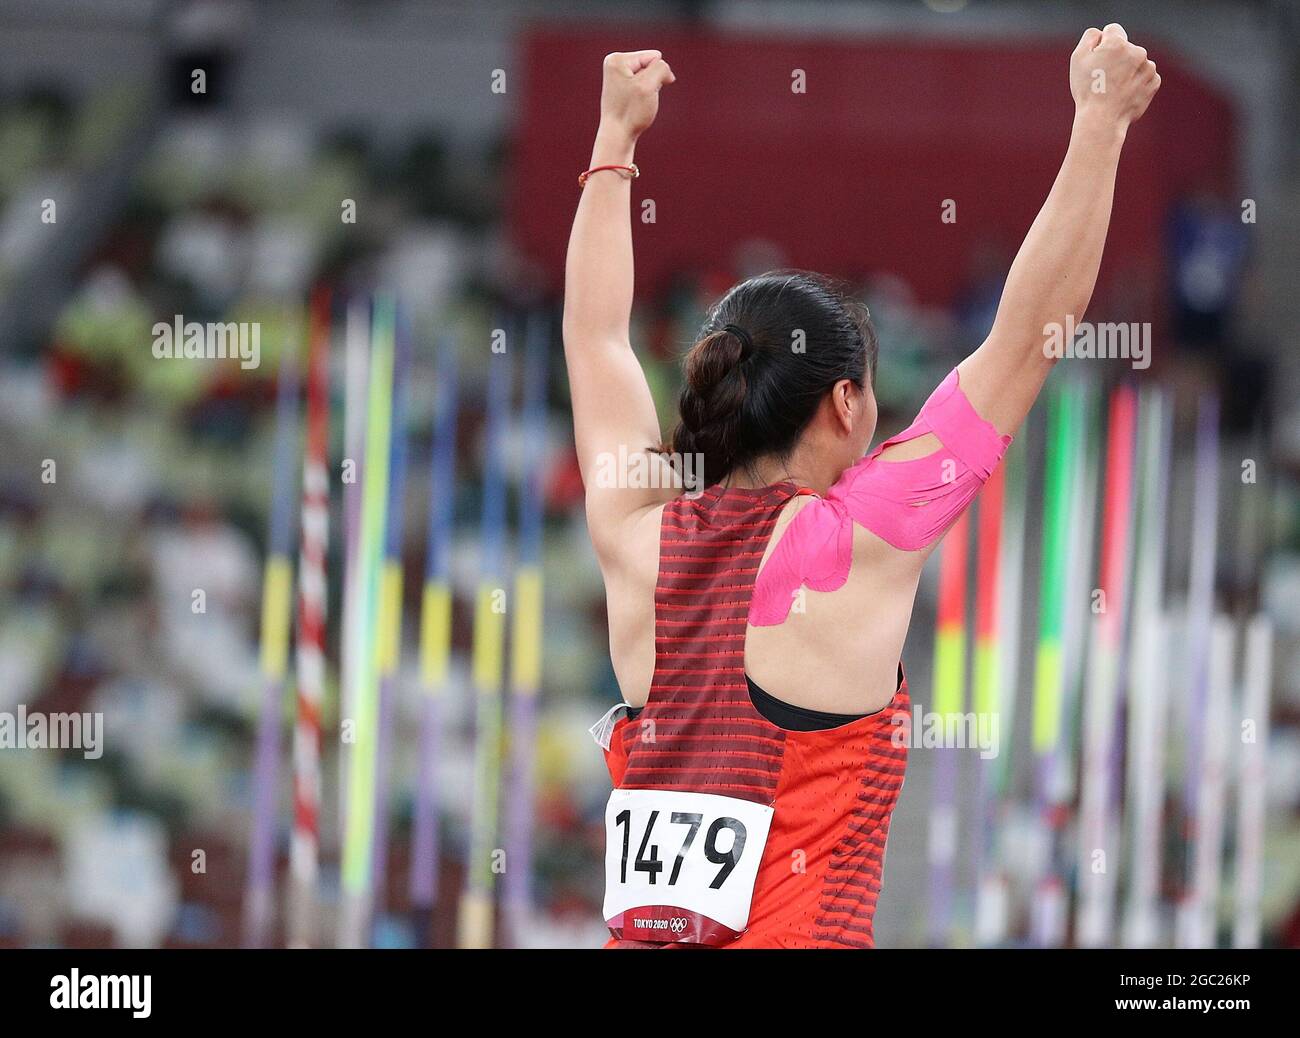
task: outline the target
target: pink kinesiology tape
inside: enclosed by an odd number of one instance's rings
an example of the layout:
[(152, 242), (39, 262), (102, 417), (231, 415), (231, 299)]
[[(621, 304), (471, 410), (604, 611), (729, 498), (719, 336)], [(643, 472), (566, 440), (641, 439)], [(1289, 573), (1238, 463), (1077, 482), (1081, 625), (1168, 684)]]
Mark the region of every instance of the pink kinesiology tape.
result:
[[(955, 367), (926, 401), (914, 422), (843, 473), (824, 498), (814, 497), (790, 523), (757, 579), (748, 620), (754, 626), (780, 625), (789, 613), (795, 592), (802, 586), (815, 591), (832, 591), (845, 584), (852, 560), (853, 525), (854, 521), (901, 551), (918, 551), (936, 542), (969, 504), (1000, 461), (1013, 438), (1000, 435), (992, 425), (979, 416), (961, 388)], [(934, 452), (913, 460), (889, 461), (879, 458), (887, 447), (931, 434), (941, 442)]]

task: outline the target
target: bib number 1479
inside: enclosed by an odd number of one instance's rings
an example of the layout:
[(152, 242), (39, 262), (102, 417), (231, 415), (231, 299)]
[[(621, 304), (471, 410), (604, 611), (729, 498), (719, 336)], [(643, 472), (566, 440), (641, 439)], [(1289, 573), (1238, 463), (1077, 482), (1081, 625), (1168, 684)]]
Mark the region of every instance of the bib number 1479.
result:
[(640, 940), (666, 942), (724, 943), (745, 930), (753, 891), (771, 820), (772, 807), (738, 799), (709, 794), (653, 790), (614, 790), (607, 807), (605, 919), (616, 936)]
[[(710, 824), (702, 849), (705, 858), (720, 867), (708, 886), (714, 890), (720, 889), (743, 856), (747, 834), (744, 823), (738, 819), (724, 816), (714, 819)], [(651, 810), (633, 864), (634, 870), (647, 872), (649, 885), (654, 886), (666, 865), (659, 855), (659, 845), (650, 843), (662, 812)], [(702, 812), (674, 812), (669, 815), (670, 825), (683, 827), (682, 839), (667, 881), (669, 887), (677, 884), (686, 856), (693, 846), (704, 821)], [(620, 881), (626, 885), (632, 834), (632, 811), (624, 808), (614, 819), (623, 834)], [(719, 850), (718, 837), (721, 832), (730, 832), (730, 845), (725, 851)]]

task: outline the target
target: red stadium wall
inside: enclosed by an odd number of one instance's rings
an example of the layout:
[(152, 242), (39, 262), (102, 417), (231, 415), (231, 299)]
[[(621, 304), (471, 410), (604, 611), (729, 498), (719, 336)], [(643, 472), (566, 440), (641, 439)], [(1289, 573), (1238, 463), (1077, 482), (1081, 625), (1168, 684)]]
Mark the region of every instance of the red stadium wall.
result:
[[(680, 268), (725, 268), (737, 244), (760, 237), (780, 246), (790, 264), (852, 278), (883, 271), (904, 277), (923, 303), (950, 304), (964, 283), (975, 246), (990, 241), (1013, 251), (1049, 189), (1068, 140), (1072, 111), (1065, 70), (1075, 40), (1052, 40), (1030, 46), (905, 39), (842, 40), (747, 36), (711, 31), (544, 28), (529, 30), (520, 40), (523, 79), (508, 208), (514, 241), (558, 289), (569, 227), (597, 121), (601, 58), (607, 52), (655, 45), (664, 51), (679, 79), (667, 91), (657, 122), (637, 148), (643, 176), (633, 187), (633, 201), (655, 200), (657, 223), (635, 225), (638, 292), (658, 292)], [(1148, 46), (1162, 73), (1162, 93), (1130, 138), (1120, 170), (1115, 211), (1099, 291), (1114, 286), (1127, 302), (1154, 316), (1163, 291), (1161, 244), (1168, 207), (1181, 194), (1204, 187), (1231, 192), (1236, 170), (1234, 122), (1230, 104), (1154, 44)], [(806, 70), (807, 94), (791, 93), (791, 72)], [(956, 200), (956, 223), (940, 222), (941, 201)]]

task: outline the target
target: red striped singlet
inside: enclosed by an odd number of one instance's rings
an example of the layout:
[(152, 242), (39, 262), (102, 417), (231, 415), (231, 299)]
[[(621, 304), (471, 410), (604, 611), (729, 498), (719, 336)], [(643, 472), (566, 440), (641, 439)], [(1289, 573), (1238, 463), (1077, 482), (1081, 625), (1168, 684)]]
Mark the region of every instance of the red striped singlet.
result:
[[(762, 716), (751, 703), (744, 670), (744, 648), (748, 613), (756, 574), (781, 510), (797, 489), (785, 483), (757, 489), (711, 487), (694, 499), (679, 497), (665, 506), (661, 527), (661, 551), (655, 597), (656, 659), (648, 703), (635, 719), (622, 718), (613, 730), (606, 758), (615, 788), (676, 790), (723, 795), (773, 806), (774, 811), (751, 902), (748, 929), (722, 947), (872, 947), (872, 917), (880, 891), (888, 827), (903, 781), (907, 752), (908, 694), (905, 679), (885, 709), (831, 730), (807, 732), (782, 730)], [(612, 939), (606, 947), (699, 947)], [(647, 721), (653, 721), (654, 740), (640, 737)]]

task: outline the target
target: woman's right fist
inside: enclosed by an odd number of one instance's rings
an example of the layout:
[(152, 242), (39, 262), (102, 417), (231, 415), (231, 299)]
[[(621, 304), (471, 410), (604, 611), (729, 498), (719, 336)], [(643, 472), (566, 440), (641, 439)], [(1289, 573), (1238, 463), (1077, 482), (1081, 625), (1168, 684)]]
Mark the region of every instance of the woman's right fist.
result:
[(659, 50), (608, 54), (604, 59), (601, 104), (601, 125), (626, 133), (631, 139), (635, 139), (651, 125), (658, 111), (660, 89), (666, 84), (674, 82), (675, 76)]
[(1154, 61), (1148, 60), (1146, 50), (1129, 42), (1125, 30), (1117, 23), (1110, 23), (1102, 30), (1088, 28), (1070, 58), (1070, 84), (1077, 112), (1098, 114), (1125, 128), (1142, 116), (1161, 83)]

